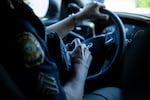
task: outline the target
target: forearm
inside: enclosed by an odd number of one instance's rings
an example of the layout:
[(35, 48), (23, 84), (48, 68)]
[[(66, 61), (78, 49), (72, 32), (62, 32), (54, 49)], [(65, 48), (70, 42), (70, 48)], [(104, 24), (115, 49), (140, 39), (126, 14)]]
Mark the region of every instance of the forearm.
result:
[(82, 20), (89, 19), (99, 18), (104, 19), (108, 19), (109, 17), (108, 15), (100, 13), (99, 9), (102, 8), (106, 7), (102, 4), (97, 2), (92, 2), (87, 4), (81, 9), (80, 10), (80, 11), (75, 14), (76, 19), (75, 17), (75, 19), (71, 17), (68, 17), (62, 20), (57, 23), (51, 25), (47, 27), (48, 34), (49, 33), (53, 31), (58, 33), (61, 38), (62, 36), (62, 38), (68, 34), (69, 32), (70, 31), (74, 29), (75, 24), (76, 24), (82, 21)]
[(53, 32), (51, 31), (57, 32), (59, 36), (63, 38), (65, 36), (72, 30), (74, 29), (75, 24), (76, 24), (83, 20), (85, 15), (84, 15), (80, 12), (79, 12), (74, 15), (75, 17), (75, 19), (72, 18), (74, 17), (69, 16), (66, 18), (58, 22), (47, 27), (47, 29), (48, 33)]
[(84, 66), (78, 66), (82, 69), (78, 69), (81, 71), (77, 71), (79, 72), (75, 75), (73, 77), (64, 87), (65, 92), (67, 97), (67, 100), (82, 100), (82, 99), (84, 92), (84, 87), (87, 74), (88, 71), (86, 70)]

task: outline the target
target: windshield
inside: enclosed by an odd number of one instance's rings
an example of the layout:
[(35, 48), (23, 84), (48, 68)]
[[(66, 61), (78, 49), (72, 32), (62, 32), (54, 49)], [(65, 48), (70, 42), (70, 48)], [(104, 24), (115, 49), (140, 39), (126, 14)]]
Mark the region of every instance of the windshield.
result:
[[(106, 6), (106, 8), (112, 11), (119, 12), (125, 12), (129, 13), (142, 14), (149, 15), (150, 17), (150, 0), (105, 0), (104, 3)], [(101, 2), (103, 0), (97, 0)]]
[[(85, 4), (90, 1), (98, 1), (105, 4), (107, 9), (112, 11), (119, 12), (125, 12), (129, 13), (142, 14), (150, 16), (150, 0), (77, 0), (75, 1), (79, 1), (84, 4)], [(33, 8), (34, 12), (40, 17), (44, 17), (45, 16), (47, 12), (49, 7), (52, 9), (50, 6), (51, 6), (50, 3), (60, 2), (63, 0), (22, 0), (26, 3), (32, 8)]]

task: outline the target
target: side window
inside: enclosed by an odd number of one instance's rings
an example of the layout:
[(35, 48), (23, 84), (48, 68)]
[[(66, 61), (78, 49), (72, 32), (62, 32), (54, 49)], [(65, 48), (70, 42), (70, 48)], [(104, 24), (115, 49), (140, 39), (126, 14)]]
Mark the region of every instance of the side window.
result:
[(60, 15), (62, 0), (22, 0), (28, 5), (30, 6), (28, 7), (31, 7), (36, 15), (42, 20), (45, 25), (49, 25), (56, 22), (60, 19)]
[(23, 0), (25, 3), (31, 7), (36, 15), (41, 18), (46, 16), (49, 6), (49, 0)]

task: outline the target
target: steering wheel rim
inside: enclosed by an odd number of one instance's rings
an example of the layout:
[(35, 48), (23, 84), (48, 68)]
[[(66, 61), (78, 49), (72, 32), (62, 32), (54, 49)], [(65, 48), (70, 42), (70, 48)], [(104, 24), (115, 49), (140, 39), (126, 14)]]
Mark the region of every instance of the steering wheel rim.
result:
[(119, 31), (119, 43), (117, 44), (119, 44), (111, 61), (108, 66), (102, 66), (102, 69), (97, 73), (91, 75), (87, 75), (87, 78), (85, 79), (89, 80), (93, 79), (99, 76), (105, 72), (113, 65), (115, 61), (121, 59), (123, 55), (125, 48), (125, 38), (126, 40), (125, 29), (123, 23), (119, 17), (118, 15), (113, 12), (110, 11), (106, 9), (100, 9), (100, 13), (101, 12), (105, 14), (108, 14), (114, 23), (117, 27)]

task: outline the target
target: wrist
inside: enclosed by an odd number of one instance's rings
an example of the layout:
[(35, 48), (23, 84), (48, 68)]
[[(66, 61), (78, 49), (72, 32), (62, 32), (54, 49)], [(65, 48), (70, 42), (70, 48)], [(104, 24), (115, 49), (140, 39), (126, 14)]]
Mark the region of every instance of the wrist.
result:
[(84, 13), (82, 12), (84, 11), (78, 11), (80, 12), (70, 14), (69, 16), (72, 20), (74, 24), (75, 25), (76, 25), (87, 18), (86, 14)]
[(86, 15), (83, 14), (81, 10), (80, 12), (74, 14), (75, 18), (74, 20), (76, 24), (81, 22), (82, 21), (86, 19)]
[(69, 18), (70, 16), (73, 21), (75, 27), (78, 22), (75, 14), (73, 13), (69, 15)]
[(85, 77), (86, 77), (88, 72), (88, 68), (89, 69), (86, 65), (80, 64), (74, 64), (74, 68), (77, 76), (82, 77), (80, 76)]

